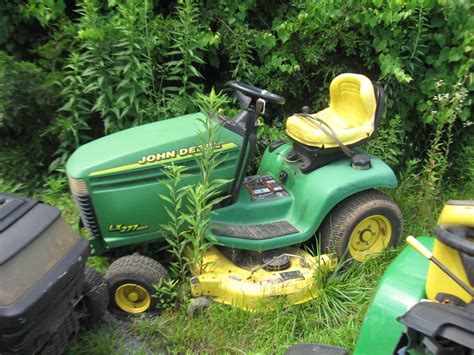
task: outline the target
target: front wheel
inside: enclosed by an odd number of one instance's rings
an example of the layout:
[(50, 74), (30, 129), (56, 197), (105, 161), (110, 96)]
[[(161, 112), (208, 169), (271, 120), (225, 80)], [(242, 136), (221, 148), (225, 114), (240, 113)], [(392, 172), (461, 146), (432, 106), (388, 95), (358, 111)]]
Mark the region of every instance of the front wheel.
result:
[(351, 258), (359, 262), (363, 262), (369, 258), (378, 254), (388, 247), (396, 247), (401, 239), (403, 228), (403, 221), (401, 212), (397, 205), (390, 197), (376, 190), (367, 190), (349, 197), (338, 204), (326, 217), (320, 229), (323, 251), (333, 253), (341, 260)]
[(153, 285), (159, 282), (163, 278), (168, 278), (169, 276), (165, 268), (157, 261), (148, 257), (140, 255), (129, 255), (120, 258), (114, 261), (109, 268), (105, 276), (105, 279), (108, 285), (110, 294), (110, 310), (115, 313), (124, 315), (137, 314), (155, 310), (155, 305), (156, 301), (152, 296), (154, 292)]

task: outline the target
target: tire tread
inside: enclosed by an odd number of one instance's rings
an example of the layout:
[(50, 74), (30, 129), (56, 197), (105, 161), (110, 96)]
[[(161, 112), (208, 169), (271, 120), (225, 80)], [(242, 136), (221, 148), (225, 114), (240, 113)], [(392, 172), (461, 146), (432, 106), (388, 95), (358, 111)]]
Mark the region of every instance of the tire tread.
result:
[(393, 230), (396, 235), (392, 236), (389, 246), (396, 246), (401, 238), (403, 227), (403, 220), (402, 215), (397, 205), (393, 199), (380, 191), (370, 189), (355, 194), (340, 202), (328, 215), (323, 222), (320, 229), (321, 239), (321, 243), (323, 252), (336, 252), (338, 258), (343, 258), (346, 251), (344, 245), (347, 239), (346, 232), (349, 226), (353, 224), (355, 217), (376, 208), (388, 208), (392, 210), (401, 223), (399, 231)]
[(109, 295), (107, 291), (107, 286), (101, 274), (92, 268), (86, 265), (84, 271), (84, 275), (85, 279), (84, 284), (84, 298), (88, 314), (85, 320), (86, 326), (89, 327), (99, 322), (105, 314), (109, 303)]
[[(111, 264), (106, 273), (105, 278), (106, 283), (109, 285), (110, 301), (109, 309), (114, 312), (119, 314), (124, 312), (118, 309), (117, 305), (115, 304), (114, 295), (115, 290), (122, 281), (128, 279), (143, 285), (151, 294), (153, 291), (153, 285), (157, 283), (163, 278), (169, 278), (169, 275), (167, 271), (158, 261), (146, 256), (135, 254), (124, 256), (116, 260)], [(152, 304), (150, 307), (149, 311), (153, 309), (153, 297), (152, 299)]]

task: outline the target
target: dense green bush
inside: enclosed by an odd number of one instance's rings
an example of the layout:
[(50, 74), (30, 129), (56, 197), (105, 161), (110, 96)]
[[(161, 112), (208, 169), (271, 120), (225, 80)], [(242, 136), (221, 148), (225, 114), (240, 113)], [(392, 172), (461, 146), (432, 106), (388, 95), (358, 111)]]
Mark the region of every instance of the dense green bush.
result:
[(31, 62), (18, 61), (2, 52), (0, 52), (0, 103), (0, 129), (7, 131), (9, 134), (17, 136), (24, 135), (32, 136), (32, 133), (38, 134), (40, 130), (48, 126), (58, 107), (59, 100), (57, 99), (58, 89), (54, 84), (55, 79)]
[[(49, 158), (55, 151), (54, 145), (58, 143), (47, 135), (46, 131), (56, 114), (60, 102), (58, 97), (59, 87), (55, 84), (56, 78), (54, 74), (46, 72), (33, 63), (16, 60), (0, 51), (0, 137), (0, 150), (5, 153), (0, 156), (0, 161), (5, 175), (14, 176), (12, 170), (19, 172), (23, 171), (20, 175), (24, 178), (29, 176), (29, 172), (37, 172), (46, 170)], [(20, 161), (22, 166), (17, 167)]]
[[(271, 126), (283, 122), (286, 116), (308, 104), (314, 111), (326, 106), (329, 82), (341, 72), (358, 72), (382, 83), (387, 93), (386, 110), (378, 138), (368, 146), (398, 170), (404, 169), (415, 159), (425, 162), (433, 144), (437, 144), (445, 156), (441, 175), (453, 173), (467, 175), (472, 167), (466, 167), (466, 152), (472, 152), (470, 97), (474, 89), (472, 74), (473, 21), (471, 1), (416, 0), (404, 1), (358, 0), (295, 0), (284, 2), (245, 0), (239, 2), (182, 0), (176, 3), (156, 4), (148, 0), (84, 0), (73, 2), (55, 1), (31, 1), (16, 11), (0, 12), (0, 22), (11, 24), (0, 39), (9, 43), (4, 49), (19, 57), (29, 56), (46, 74), (60, 71), (60, 104), (45, 132), (55, 143), (55, 167), (60, 167), (75, 148), (91, 139), (129, 127), (166, 118), (196, 110), (194, 96), (214, 86), (220, 90), (228, 79), (244, 80), (287, 96), (287, 105), (282, 108), (269, 107), (262, 141), (279, 135)], [(41, 27), (42, 31), (32, 34), (20, 54), (11, 29), (18, 28), (19, 22)], [(462, 92), (463, 99), (452, 101), (441, 107), (440, 95), (454, 96)], [(30, 112), (50, 110), (51, 104), (44, 103), (45, 109), (32, 106)], [(22, 126), (22, 120), (3, 118)], [(6, 104), (0, 99), (0, 107)], [(21, 127), (9, 127), (14, 131)]]

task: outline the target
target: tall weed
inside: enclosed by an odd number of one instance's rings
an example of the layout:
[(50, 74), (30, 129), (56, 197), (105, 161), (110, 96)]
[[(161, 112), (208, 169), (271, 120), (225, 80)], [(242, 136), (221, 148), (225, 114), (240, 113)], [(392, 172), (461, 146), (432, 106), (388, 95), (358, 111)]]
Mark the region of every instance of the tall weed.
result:
[(64, 104), (59, 110), (59, 115), (49, 131), (50, 134), (59, 135), (61, 144), (57, 152), (58, 159), (52, 169), (64, 163), (71, 152), (79, 145), (99, 136), (165, 118), (171, 115), (187, 113), (195, 109), (192, 98), (196, 91), (201, 92), (201, 86), (192, 79), (202, 79), (197, 66), (203, 63), (201, 57), (210, 36), (203, 34), (198, 17), (198, 8), (195, 1), (188, 0), (178, 3), (175, 18), (165, 18), (160, 15), (155, 15), (152, 2), (148, 0), (129, 0), (118, 3), (110, 3), (108, 7), (96, 0), (84, 0), (79, 3), (79, 20), (77, 26), (77, 44), (71, 51), (65, 67), (66, 78), (61, 82), (62, 88), (61, 96)]
[(412, 159), (407, 162), (401, 174), (401, 183), (396, 192), (406, 219), (413, 220), (411, 224), (413, 228), (410, 233), (431, 231), (434, 225), (445, 200), (457, 196), (446, 196), (450, 191), (446, 181), (452, 163), (450, 157), (455, 125), (461, 120), (460, 116), (467, 97), (467, 90), (464, 86), (464, 80), (460, 80), (457, 84), (450, 88), (441, 80), (436, 83), (437, 94), (428, 102), (434, 129), (429, 139), (429, 143), (424, 159)]
[(167, 241), (170, 245), (170, 252), (174, 259), (171, 265), (174, 272), (183, 283), (190, 269), (198, 273), (202, 273), (205, 267), (202, 260), (204, 254), (213, 243), (210, 232), (211, 216), (213, 208), (228, 197), (221, 194), (222, 187), (230, 181), (212, 178), (214, 171), (224, 158), (216, 151), (215, 146), (220, 140), (220, 126), (212, 118), (218, 110), (227, 100), (225, 96), (217, 94), (212, 89), (210, 95), (199, 94), (196, 99), (196, 103), (205, 115), (201, 122), (203, 130), (199, 133), (200, 145), (200, 155), (195, 159), (199, 168), (200, 178), (192, 185), (183, 186), (184, 167), (172, 165), (165, 168), (166, 181), (164, 183), (169, 194), (159, 196), (167, 203), (166, 210), (170, 222), (162, 226)]
[[(172, 23), (173, 25), (169, 33), (169, 40), (171, 44), (165, 56), (169, 60), (163, 64), (165, 72), (164, 75), (164, 83), (161, 89), (163, 91), (165, 101), (163, 107), (165, 113), (178, 114), (189, 112), (195, 108), (192, 98), (194, 92), (202, 92), (202, 85), (197, 83), (192, 79), (202, 79), (203, 77), (198, 68), (199, 65), (204, 64), (201, 53), (205, 50), (206, 38), (202, 31), (202, 27), (199, 17), (199, 9), (196, 0), (180, 0), (176, 9), (176, 17)], [(168, 99), (172, 104), (167, 102)]]

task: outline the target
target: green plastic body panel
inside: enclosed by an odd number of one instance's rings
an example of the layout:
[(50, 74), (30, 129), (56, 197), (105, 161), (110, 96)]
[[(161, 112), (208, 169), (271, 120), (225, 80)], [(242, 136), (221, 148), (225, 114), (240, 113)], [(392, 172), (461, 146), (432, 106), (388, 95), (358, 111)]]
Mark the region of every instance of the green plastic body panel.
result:
[[(91, 203), (100, 231), (100, 236), (90, 240), (96, 254), (114, 248), (161, 241), (160, 225), (168, 223), (168, 216), (159, 195), (168, 193), (163, 184), (164, 180), (163, 167), (171, 162), (187, 167), (187, 174), (182, 184), (193, 185), (201, 178), (195, 157), (195, 147), (200, 144), (199, 133), (203, 114), (192, 114), (129, 129), (102, 138), (80, 147), (67, 162), (67, 173), (72, 178), (86, 183)], [(301, 172), (297, 163), (288, 162), (284, 157), (293, 148), (289, 142), (272, 152), (267, 149), (262, 159), (258, 174), (269, 174), (278, 180), (279, 172), (284, 171), (288, 173), (288, 179), (281, 183), (289, 193), (288, 197), (264, 201), (252, 201), (247, 189), (241, 188), (237, 201), (232, 205), (216, 209), (212, 219), (216, 222), (238, 225), (262, 224), (286, 220), (298, 229), (298, 233), (269, 239), (261, 240), (216, 236), (219, 243), (225, 246), (250, 250), (267, 250), (301, 243), (312, 237), (328, 212), (344, 199), (355, 193), (372, 188), (391, 188), (397, 185), (396, 177), (390, 168), (377, 157), (372, 156), (372, 167), (367, 170), (357, 170), (351, 167), (350, 159), (342, 159), (306, 174)], [(220, 131), (220, 141), (225, 159), (215, 172), (214, 178), (233, 179), (243, 139), (240, 135), (224, 127)], [(222, 187), (222, 195), (228, 194), (230, 185)], [(181, 150), (194, 153), (181, 155)]]
[[(407, 246), (392, 263), (386, 271), (380, 281), (374, 298), (363, 323), (354, 354), (358, 355), (373, 354), (392, 354), (401, 337), (404, 326), (395, 319), (402, 315), (418, 302), (425, 297), (425, 284), (429, 261), (423, 257), (411, 247)], [(433, 249), (434, 237), (419, 237), (418, 240), (429, 249)]]
[[(94, 238), (91, 242), (96, 254), (113, 248), (160, 240), (162, 236), (159, 231), (161, 225), (168, 221), (164, 203), (160, 199), (159, 194), (168, 194), (163, 184), (164, 178), (163, 167), (178, 156), (179, 150), (200, 145), (199, 133), (202, 129), (202, 124), (198, 121), (203, 118), (203, 114), (193, 114), (128, 129), (102, 138), (82, 146), (72, 155), (67, 164), (67, 174), (74, 179), (86, 181), (91, 202), (100, 228), (101, 238)], [(226, 155), (224, 162), (216, 169), (214, 178), (233, 179), (243, 137), (223, 127), (220, 131), (220, 142), (227, 144), (227, 149), (221, 153)], [(190, 154), (174, 162), (187, 167), (187, 177), (183, 178), (183, 184), (192, 185), (200, 179), (200, 174), (194, 155)], [(172, 152), (164, 156), (172, 160), (154, 160), (153, 156), (164, 152)], [(149, 156), (151, 161), (141, 165), (137, 163)], [(229, 186), (222, 188), (222, 194), (227, 193)]]
[(393, 188), (398, 184), (393, 172), (385, 163), (375, 156), (371, 156), (373, 166), (367, 170), (357, 170), (352, 168), (350, 159), (341, 159), (304, 175), (300, 170), (298, 162), (288, 162), (285, 158), (292, 148), (292, 144), (288, 143), (271, 152), (267, 149), (262, 158), (258, 174), (269, 174), (279, 181), (278, 175), (282, 171), (288, 172), (288, 179), (280, 184), (290, 193), (288, 197), (262, 201), (252, 201), (246, 188), (241, 189), (238, 200), (232, 205), (215, 211), (214, 222), (238, 225), (248, 225), (270, 223), (285, 220), (292, 224), (299, 232), (294, 234), (262, 240), (256, 240), (232, 237), (216, 236), (218, 242), (226, 246), (240, 249), (253, 250), (269, 250), (304, 242), (312, 237), (329, 211), (346, 198), (358, 192), (373, 188)]

